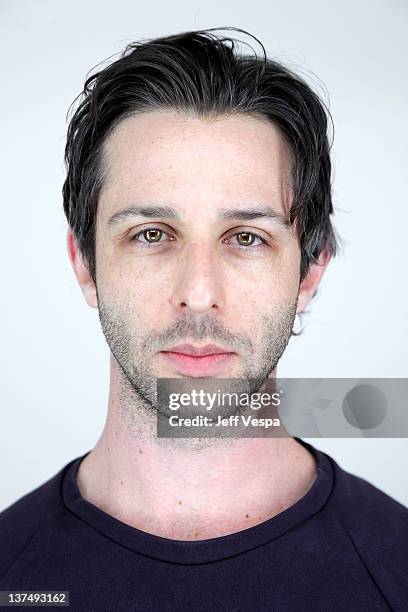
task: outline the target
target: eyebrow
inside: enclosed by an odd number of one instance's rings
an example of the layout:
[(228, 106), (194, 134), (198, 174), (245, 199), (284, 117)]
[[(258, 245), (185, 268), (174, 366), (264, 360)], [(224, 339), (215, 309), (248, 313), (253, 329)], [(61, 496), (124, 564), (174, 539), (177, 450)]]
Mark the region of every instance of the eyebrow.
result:
[[(121, 221), (133, 217), (140, 216), (150, 218), (162, 218), (179, 220), (180, 217), (176, 209), (166, 206), (161, 206), (133, 205), (113, 214), (107, 221), (107, 226), (112, 227)], [(266, 218), (271, 219), (287, 231), (291, 226), (289, 220), (282, 214), (269, 207), (260, 207), (248, 209), (218, 209), (217, 211), (219, 218), (235, 220), (251, 220), (261, 218)]]

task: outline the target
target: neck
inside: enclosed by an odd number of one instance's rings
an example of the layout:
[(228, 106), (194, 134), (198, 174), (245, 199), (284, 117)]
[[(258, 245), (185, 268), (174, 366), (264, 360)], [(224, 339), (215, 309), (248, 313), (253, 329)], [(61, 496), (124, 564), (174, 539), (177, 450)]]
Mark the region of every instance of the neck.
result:
[(316, 478), (316, 465), (313, 456), (292, 437), (215, 439), (207, 440), (157, 439), (155, 414), (147, 409), (125, 383), (117, 368), (112, 363), (108, 415), (103, 432), (95, 447), (81, 463), (77, 478), (78, 486), (83, 497), (110, 515), (133, 527), (158, 536), (179, 540), (198, 540), (218, 537), (240, 531), (265, 521), (290, 507), (306, 494)]

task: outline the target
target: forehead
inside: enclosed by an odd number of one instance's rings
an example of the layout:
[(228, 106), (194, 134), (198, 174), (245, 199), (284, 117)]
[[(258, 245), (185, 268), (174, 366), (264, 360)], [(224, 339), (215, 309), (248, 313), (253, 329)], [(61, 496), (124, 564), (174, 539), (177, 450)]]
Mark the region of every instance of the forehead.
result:
[(274, 201), (281, 209), (286, 210), (292, 160), (290, 148), (277, 127), (267, 119), (249, 115), (219, 116), (211, 118), (202, 118), (172, 111), (154, 111), (141, 113), (125, 119), (117, 125), (105, 142), (103, 150), (107, 173), (100, 200), (101, 215), (108, 214), (128, 201), (138, 200), (185, 205), (192, 201), (211, 207), (211, 202), (219, 206), (221, 201), (232, 200), (236, 203), (238, 198)]

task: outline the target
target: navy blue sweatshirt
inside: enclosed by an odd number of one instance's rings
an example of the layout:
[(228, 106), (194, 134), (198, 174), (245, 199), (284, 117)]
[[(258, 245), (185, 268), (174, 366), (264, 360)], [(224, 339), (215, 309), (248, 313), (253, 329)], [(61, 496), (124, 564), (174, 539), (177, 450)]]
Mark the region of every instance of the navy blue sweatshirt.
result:
[(276, 516), (257, 525), (226, 536), (197, 541), (180, 541), (156, 536), (130, 526), (114, 518), (81, 497), (76, 479), (79, 464), (88, 453), (73, 460), (48, 481), (15, 502), (0, 514), (0, 591), (69, 591), (69, 610), (89, 612), (126, 610), (149, 611), (303, 611), (312, 612), (397, 610), (408, 612), (408, 509), (365, 480), (342, 469), (333, 458), (300, 439), (294, 438), (316, 456), (318, 475), (310, 490), (293, 505)]

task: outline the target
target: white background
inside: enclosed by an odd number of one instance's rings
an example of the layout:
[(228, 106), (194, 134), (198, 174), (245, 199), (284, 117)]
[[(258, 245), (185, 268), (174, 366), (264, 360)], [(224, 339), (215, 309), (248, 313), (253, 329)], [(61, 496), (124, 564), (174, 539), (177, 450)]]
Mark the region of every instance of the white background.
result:
[[(67, 462), (94, 447), (106, 417), (109, 367), (108, 350), (99, 326), (97, 311), (86, 306), (71, 270), (65, 247), (66, 223), (62, 208), (63, 154), (68, 106), (80, 91), (87, 72), (99, 62), (123, 49), (130, 41), (190, 30), (231, 25), (248, 30), (263, 41), (269, 55), (300, 69), (321, 92), (327, 89), (336, 130), (333, 150), (335, 226), (345, 241), (345, 252), (329, 266), (312, 309), (303, 337), (292, 339), (278, 369), (278, 377), (407, 377), (407, 235), (408, 221), (406, 188), (407, 144), (407, 80), (406, 76), (408, 5), (404, 0), (267, 1), (238, 2), (223, 0), (155, 2), (76, 0), (0, 1), (1, 88), (1, 223), (2, 298), (0, 302), (2, 327), (1, 358), (0, 470), (0, 510), (57, 473)], [(344, 469), (360, 475), (408, 506), (408, 439), (305, 439), (330, 454)]]

